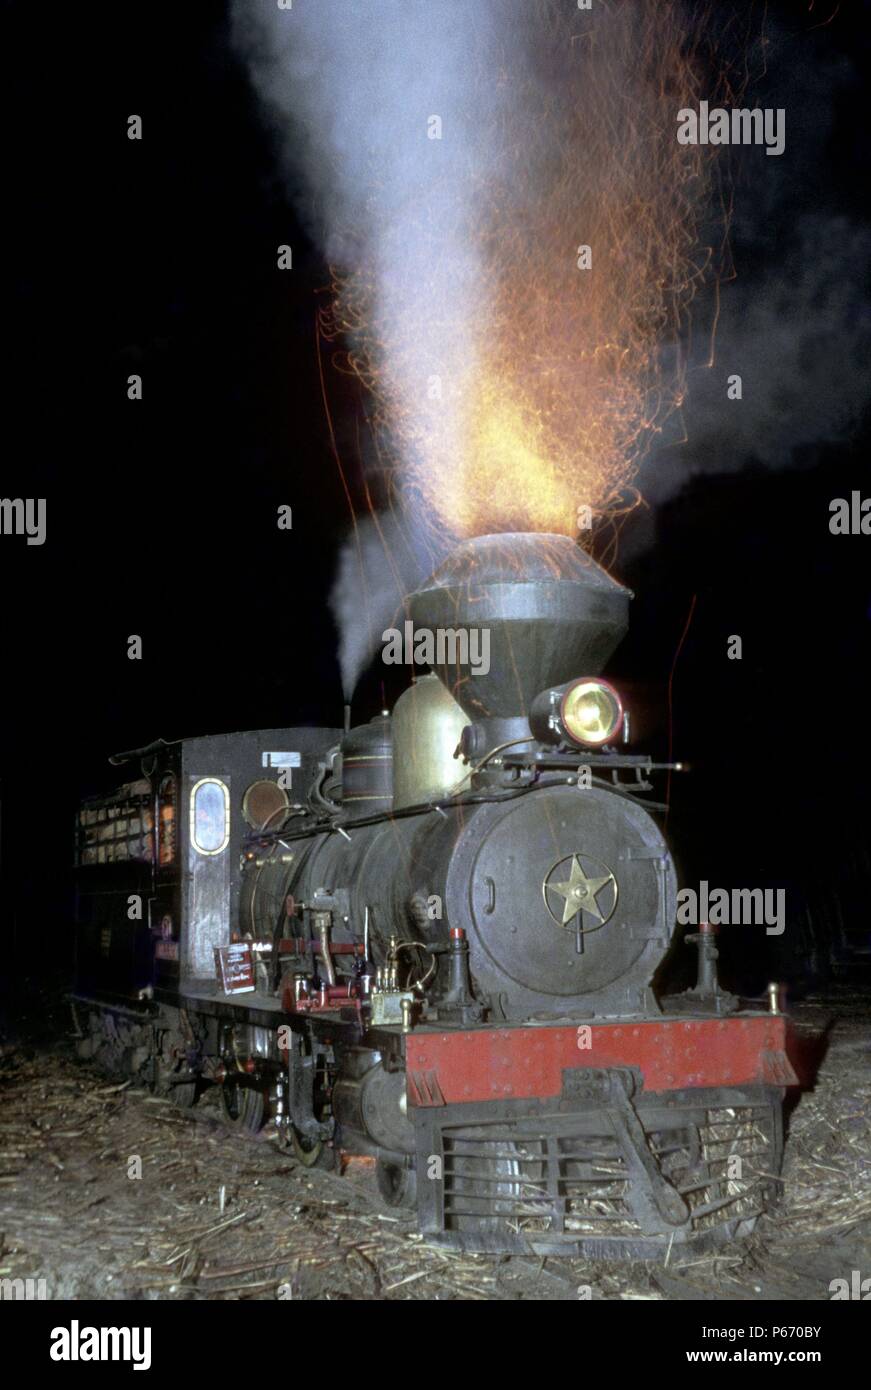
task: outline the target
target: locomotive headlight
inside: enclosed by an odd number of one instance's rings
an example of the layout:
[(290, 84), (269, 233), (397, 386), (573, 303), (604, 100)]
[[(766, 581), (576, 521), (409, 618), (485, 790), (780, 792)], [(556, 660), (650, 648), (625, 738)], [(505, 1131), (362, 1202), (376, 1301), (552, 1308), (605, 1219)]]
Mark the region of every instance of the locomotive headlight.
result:
[(574, 744), (596, 749), (614, 740), (619, 734), (625, 718), (620, 696), (609, 683), (597, 677), (580, 677), (559, 686), (553, 686), (543, 691), (532, 701), (529, 714), (529, 725), (534, 738), (544, 744)]
[(563, 695), (560, 710), (560, 720), (567, 735), (575, 742), (589, 746), (597, 747), (606, 744), (617, 735), (623, 720), (622, 704), (616, 691), (607, 683), (597, 679), (584, 678), (570, 684)]

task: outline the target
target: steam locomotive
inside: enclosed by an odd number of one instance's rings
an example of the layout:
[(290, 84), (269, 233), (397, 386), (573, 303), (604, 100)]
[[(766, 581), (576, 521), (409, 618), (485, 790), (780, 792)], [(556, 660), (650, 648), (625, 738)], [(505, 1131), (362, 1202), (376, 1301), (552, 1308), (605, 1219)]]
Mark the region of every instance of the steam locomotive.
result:
[[(674, 941), (675, 866), (648, 798), (657, 764), (625, 749), (628, 721), (618, 692), (599, 675), (627, 628), (631, 594), (566, 537), (516, 534), (467, 540), (406, 603), (414, 628), (441, 635), (431, 671), (415, 680), (388, 713), (355, 728), (271, 730), (152, 744), (113, 758), (136, 772), (114, 795), (83, 802), (77, 820), (77, 970), (73, 997), (82, 1054), (125, 1069), (185, 1107), (216, 1086), (227, 1121), (253, 1132), (268, 1122), (302, 1165), (336, 1165), (347, 1154), (370, 1155), (384, 1200), (415, 1208), (426, 1238), (479, 1251), (645, 1257), (679, 1243), (703, 1249), (749, 1232), (774, 1193), (781, 1159), (783, 1089), (794, 1082), (775, 993), (768, 1011), (745, 1010), (717, 984), (715, 939), (702, 923), (691, 938), (700, 953), (696, 988), (658, 1002), (658, 972)], [(470, 669), (460, 637), (471, 630), (488, 633), (490, 669)]]

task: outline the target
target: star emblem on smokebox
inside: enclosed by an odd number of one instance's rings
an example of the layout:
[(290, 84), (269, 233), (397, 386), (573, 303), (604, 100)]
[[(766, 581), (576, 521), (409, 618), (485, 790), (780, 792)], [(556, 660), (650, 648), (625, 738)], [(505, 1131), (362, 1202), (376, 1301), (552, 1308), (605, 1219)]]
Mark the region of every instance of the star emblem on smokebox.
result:
[(581, 854), (574, 854), (556, 862), (549, 871), (542, 885), (543, 897), (548, 913), (559, 926), (566, 927), (581, 913), (588, 916), (578, 918), (577, 929), (596, 930), (609, 920), (616, 907), (618, 892), (617, 882), (613, 873), (606, 864)]

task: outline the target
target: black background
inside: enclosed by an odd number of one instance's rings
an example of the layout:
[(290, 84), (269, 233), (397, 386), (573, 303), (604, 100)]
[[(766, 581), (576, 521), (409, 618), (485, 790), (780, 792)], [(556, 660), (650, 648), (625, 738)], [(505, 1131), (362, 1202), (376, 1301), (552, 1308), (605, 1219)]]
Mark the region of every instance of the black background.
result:
[[(306, 235), (243, 66), (228, 46), (225, 4), (153, 3), (88, 13), (22, 4), (5, 7), (7, 350), (3, 495), (47, 498), (47, 544), (2, 537), (2, 894), (6, 985), (70, 963), (72, 820), (78, 796), (112, 785), (107, 754), (156, 738), (299, 723), (339, 724), (342, 712), (335, 629), (326, 601), (350, 511), (330, 444), (322, 398), (315, 325), (328, 270)], [(673, 667), (673, 751), (694, 769), (673, 782), (669, 829), (684, 882), (787, 888), (788, 943), (736, 932), (722, 943), (727, 982), (759, 992), (774, 965), (800, 991), (830, 970), (839, 919), (869, 940), (868, 672), (871, 538), (829, 534), (829, 501), (859, 488), (869, 495), (866, 428), (845, 444), (804, 446), (787, 471), (771, 472), (749, 457), (726, 476), (702, 476), (654, 514), (655, 544), (617, 559), (615, 574), (636, 591), (632, 629), (610, 668), (632, 708), (635, 745), (665, 756), (669, 738), (668, 682)], [(795, 187), (797, 204), (827, 202), (860, 220), (869, 8), (855, 3), (806, 38), (821, 60), (848, 54), (858, 76), (839, 93), (834, 125), (812, 181)], [(779, 255), (779, 228), (750, 253), (738, 223), (732, 244), (740, 274), (762, 282)], [(324, 362), (342, 446), (353, 440), (363, 403)], [(373, 669), (354, 702), (358, 722), (376, 712), (383, 670)], [(803, 32), (809, 21), (801, 6), (773, 6), (773, 13)], [(294, 247), (294, 272), (277, 271), (275, 249), (285, 241)], [(144, 376), (144, 401), (129, 403), (125, 383), (133, 371)], [(127, 116), (143, 114), (147, 138), (127, 140)], [(343, 454), (358, 505), (362, 497), (353, 449)], [(275, 508), (293, 506), (293, 531), (277, 531)], [(743, 637), (743, 661), (726, 660), (727, 638)], [(127, 660), (127, 639), (142, 635), (144, 660)], [(694, 616), (676, 664), (675, 657), (694, 595)]]

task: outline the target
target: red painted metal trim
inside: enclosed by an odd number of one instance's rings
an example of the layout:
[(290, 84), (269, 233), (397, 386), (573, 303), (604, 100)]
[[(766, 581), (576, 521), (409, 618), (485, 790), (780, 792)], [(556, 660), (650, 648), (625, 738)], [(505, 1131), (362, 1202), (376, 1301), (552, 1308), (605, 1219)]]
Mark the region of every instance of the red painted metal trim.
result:
[(564, 1069), (635, 1066), (641, 1070), (645, 1092), (750, 1084), (789, 1085), (798, 1082), (785, 1054), (786, 1020), (782, 1016), (760, 1015), (743, 1018), (653, 1021), (545, 1027), (525, 1026), (443, 1032), (417, 1030), (406, 1038), (406, 1062), (409, 1103), (420, 1106), (494, 1100), (555, 1097), (561, 1093)]

